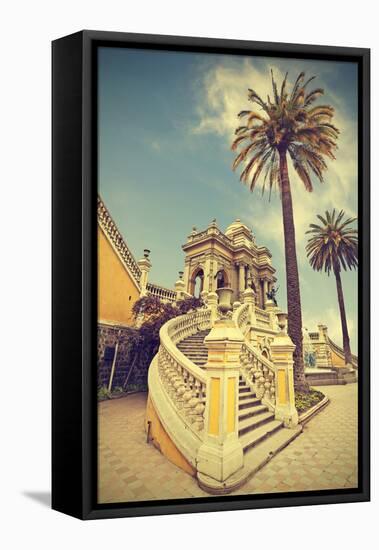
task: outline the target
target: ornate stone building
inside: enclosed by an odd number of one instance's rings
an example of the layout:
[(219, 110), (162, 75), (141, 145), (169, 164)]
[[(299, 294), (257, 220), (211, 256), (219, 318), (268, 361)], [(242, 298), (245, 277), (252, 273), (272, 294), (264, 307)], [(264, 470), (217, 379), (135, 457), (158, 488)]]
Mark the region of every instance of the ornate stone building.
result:
[(212, 292), (221, 287), (228, 286), (233, 289), (233, 301), (241, 301), (243, 292), (250, 283), (256, 294), (256, 305), (264, 310), (268, 291), (271, 291), (276, 281), (275, 272), (271, 262), (271, 253), (267, 247), (258, 245), (251, 230), (238, 219), (228, 226), (224, 234), (219, 228), (214, 219), (206, 229), (198, 232), (195, 227), (182, 247), (185, 253), (184, 289), (188, 294), (195, 295)]

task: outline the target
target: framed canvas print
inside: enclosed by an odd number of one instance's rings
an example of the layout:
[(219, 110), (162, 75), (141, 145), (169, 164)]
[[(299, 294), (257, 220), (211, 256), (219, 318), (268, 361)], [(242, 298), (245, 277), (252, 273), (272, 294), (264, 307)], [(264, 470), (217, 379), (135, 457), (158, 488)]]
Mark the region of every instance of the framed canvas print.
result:
[(369, 371), (370, 367), (369, 306), (369, 50), (363, 49), (85, 31), (53, 41), (53, 508), (83, 519), (363, 501), (369, 500)]

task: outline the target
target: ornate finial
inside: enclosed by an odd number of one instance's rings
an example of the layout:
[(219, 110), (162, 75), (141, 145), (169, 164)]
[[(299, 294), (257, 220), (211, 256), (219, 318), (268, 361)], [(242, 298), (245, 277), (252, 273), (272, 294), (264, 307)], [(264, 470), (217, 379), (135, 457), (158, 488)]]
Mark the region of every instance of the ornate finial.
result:
[(287, 317), (287, 313), (282, 312), (278, 312), (277, 315), (278, 324), (280, 329), (281, 334), (285, 335), (287, 333), (286, 331)]
[(179, 271), (179, 279), (182, 280), (184, 272), (183, 271)]
[(148, 259), (151, 251), (148, 249), (144, 249), (144, 256), (147, 260)]
[(197, 227), (195, 226), (193, 226), (192, 231), (193, 234), (196, 234), (197, 232)]

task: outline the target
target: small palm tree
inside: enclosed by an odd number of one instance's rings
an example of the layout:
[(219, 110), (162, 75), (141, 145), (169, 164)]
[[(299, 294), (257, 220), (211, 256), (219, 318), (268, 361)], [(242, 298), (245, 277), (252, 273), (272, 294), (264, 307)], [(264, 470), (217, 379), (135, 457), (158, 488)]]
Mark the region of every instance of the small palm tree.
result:
[(358, 233), (357, 229), (352, 228), (351, 224), (356, 221), (356, 218), (343, 219), (345, 214), (342, 209), (336, 217), (335, 208), (332, 213), (325, 211), (325, 217), (317, 216), (323, 225), (310, 224), (310, 228), (306, 233), (312, 235), (308, 241), (306, 248), (310, 264), (314, 270), (319, 271), (324, 270), (329, 275), (332, 269), (336, 279), (337, 292), (341, 321), (343, 340), (343, 347), (346, 364), (352, 364), (352, 358), (348, 331), (341, 278), (341, 269), (355, 269), (358, 265)]
[(333, 159), (339, 130), (331, 123), (335, 109), (327, 105), (314, 106), (314, 102), (323, 94), (323, 89), (317, 88), (308, 92), (307, 87), (315, 77), (306, 80), (303, 72), (299, 74), (291, 91), (287, 93), (287, 73), (282, 83), (279, 91), (271, 70), (273, 97), (268, 97), (266, 102), (251, 88), (248, 92), (248, 99), (259, 107), (259, 111), (241, 111), (238, 116), (246, 121), (244, 125), (238, 127), (235, 132), (236, 136), (231, 149), (239, 152), (233, 163), (233, 171), (242, 163), (243, 169), (239, 178), (253, 190), (260, 178), (262, 182), (262, 192), (268, 187), (270, 195), (273, 188), (277, 185), (281, 196), (285, 251), (287, 290), (288, 332), (296, 347), (294, 354), (295, 386), (298, 391), (308, 391), (309, 387), (305, 379), (302, 343), (302, 317), (291, 188), (288, 172), (288, 156), (305, 189), (309, 192), (313, 191), (312, 175), (322, 182), (324, 172), (327, 167), (325, 157)]

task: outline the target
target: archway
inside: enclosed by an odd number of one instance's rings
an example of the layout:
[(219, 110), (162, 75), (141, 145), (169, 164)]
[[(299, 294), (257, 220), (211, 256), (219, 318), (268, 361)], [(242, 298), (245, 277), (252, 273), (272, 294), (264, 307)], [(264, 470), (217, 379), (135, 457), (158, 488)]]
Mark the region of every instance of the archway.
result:
[(215, 277), (216, 279), (216, 287), (217, 289), (220, 288), (228, 287), (229, 285), (229, 280), (226, 271), (223, 269), (222, 269), (218, 271)]
[(198, 298), (199, 298), (202, 291), (203, 291), (204, 285), (204, 272), (202, 268), (197, 268), (194, 272), (192, 276), (190, 281), (189, 292), (192, 295)]

